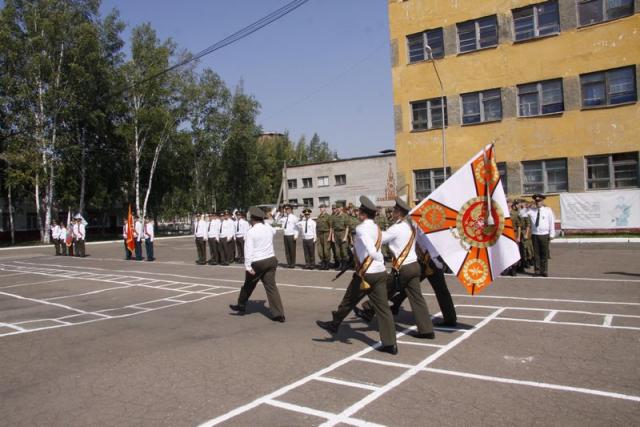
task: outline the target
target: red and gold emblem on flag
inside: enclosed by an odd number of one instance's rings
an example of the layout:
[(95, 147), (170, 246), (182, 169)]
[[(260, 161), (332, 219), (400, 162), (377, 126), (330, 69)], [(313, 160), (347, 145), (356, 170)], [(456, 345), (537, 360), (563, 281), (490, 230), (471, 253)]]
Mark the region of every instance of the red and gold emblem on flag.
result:
[(469, 293), (473, 294), (484, 289), (505, 269), (519, 260), (519, 251), (505, 196), (495, 158), (495, 151), (493, 145), (489, 145), (474, 157), (411, 211), (412, 218), (429, 238), (433, 245), (466, 288)]

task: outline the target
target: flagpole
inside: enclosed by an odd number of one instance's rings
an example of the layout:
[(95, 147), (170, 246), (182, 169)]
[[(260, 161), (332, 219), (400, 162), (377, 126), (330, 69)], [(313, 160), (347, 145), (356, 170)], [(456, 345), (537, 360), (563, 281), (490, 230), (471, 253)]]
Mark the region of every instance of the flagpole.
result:
[(445, 125), (445, 102), (444, 89), (443, 84), (441, 79), (433, 56), (432, 48), (428, 44), (424, 46), (427, 53), (428, 60), (430, 59), (440, 86), (441, 94), (441, 107), (442, 129), (442, 152), (443, 172), (443, 176), (445, 182), (447, 178), (446, 167), (446, 148)]

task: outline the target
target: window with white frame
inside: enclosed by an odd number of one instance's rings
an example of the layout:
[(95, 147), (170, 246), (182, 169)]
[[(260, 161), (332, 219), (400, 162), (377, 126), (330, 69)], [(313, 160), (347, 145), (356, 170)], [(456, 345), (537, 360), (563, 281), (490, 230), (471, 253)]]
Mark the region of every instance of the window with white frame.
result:
[(302, 178), (303, 188), (312, 188), (312, 178)]
[(330, 197), (319, 197), (319, 205), (323, 205), (323, 204), (327, 206), (327, 207), (330, 206)]
[(501, 93), (500, 89), (494, 89), (485, 91), (463, 94), (461, 95), (463, 111), (462, 124), (468, 124), (498, 121), (502, 119), (502, 114)]
[(590, 25), (632, 15), (634, 12), (634, 0), (577, 0), (578, 13), (579, 19), (579, 26), (583, 26)]
[(498, 45), (498, 30), (497, 15), (490, 16), (457, 24), (458, 42), (459, 53), (463, 53)]
[(346, 185), (346, 175), (342, 174), (340, 175), (335, 175), (334, 177), (335, 181), (335, 185), (338, 186), (342, 185)]
[(540, 82), (518, 85), (519, 116), (523, 117), (557, 113), (564, 111), (563, 92), (562, 78)]
[(551, 160), (529, 161), (522, 162), (523, 178), (523, 193), (527, 194), (542, 193), (554, 193), (567, 191), (568, 186), (567, 159), (553, 159)]
[(288, 181), (287, 179), (288, 189), (297, 189), (297, 179), (289, 179)]
[(422, 61), (426, 59), (430, 59), (426, 53), (425, 46), (429, 46), (432, 51), (433, 59), (444, 58), (444, 47), (443, 28), (438, 28), (407, 36), (407, 42), (409, 61), (411, 63)]
[[(411, 103), (412, 113), (412, 129), (415, 131), (433, 129), (442, 127), (442, 98), (433, 98), (433, 99), (417, 101)], [(444, 99), (444, 105), (445, 127), (447, 124), (447, 115), (446, 96)]]
[(639, 161), (638, 152), (630, 152), (628, 153), (620, 153), (605, 155), (586, 157), (587, 181), (587, 189), (596, 190), (620, 188), (631, 188), (640, 186), (639, 177)]
[(557, 0), (555, 0), (514, 10), (512, 12), (514, 24), (515, 41), (521, 41), (558, 33), (560, 32), (560, 26), (558, 4)]
[(321, 176), (319, 177), (318, 178), (318, 187), (325, 187), (329, 186), (329, 177), (327, 176)]
[[(421, 200), (425, 198), (439, 186), (444, 182), (444, 175), (442, 167), (433, 169), (414, 170), (415, 192), (416, 200)], [(447, 166), (447, 176), (451, 175), (451, 169)]]
[(309, 208), (313, 208), (314, 204), (314, 202), (313, 198), (303, 198), (303, 203), (304, 207)]
[(635, 66), (630, 66), (606, 71), (584, 74), (580, 76), (582, 92), (582, 103), (583, 107), (591, 107), (611, 105), (633, 102), (637, 101), (636, 79)]

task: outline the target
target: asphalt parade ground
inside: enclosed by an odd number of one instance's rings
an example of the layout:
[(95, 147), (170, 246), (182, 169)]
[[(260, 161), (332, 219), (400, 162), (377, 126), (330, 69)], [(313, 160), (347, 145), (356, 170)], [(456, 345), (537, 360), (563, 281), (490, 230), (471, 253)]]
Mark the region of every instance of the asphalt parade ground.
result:
[[(334, 339), (314, 322), (329, 319), (350, 279), (349, 273), (332, 283), (335, 272), (277, 269), (277, 279), (285, 309), (286, 323), (271, 322), (263, 288), (259, 284), (244, 317), (231, 315), (227, 305), (235, 302), (244, 277), (243, 266), (195, 266), (196, 249), (191, 237), (155, 241), (156, 263), (125, 261), (122, 243), (87, 244), (88, 258), (55, 257), (53, 247), (0, 250), (0, 425), (5, 426), (182, 426), (213, 425), (267, 426), (462, 425), (637, 425), (640, 415), (640, 244), (552, 244), (549, 278), (501, 277), (480, 295), (468, 296), (454, 277), (447, 277), (458, 312), (459, 328), (438, 328), (435, 340), (419, 340), (409, 334), (413, 321), (407, 301), (396, 320), (400, 353), (395, 356), (375, 351), (377, 328), (350, 316)], [(440, 309), (426, 280), (422, 287), (430, 310), (436, 317)], [(276, 238), (278, 260), (285, 260), (280, 234)], [(299, 242), (298, 264), (304, 260)]]

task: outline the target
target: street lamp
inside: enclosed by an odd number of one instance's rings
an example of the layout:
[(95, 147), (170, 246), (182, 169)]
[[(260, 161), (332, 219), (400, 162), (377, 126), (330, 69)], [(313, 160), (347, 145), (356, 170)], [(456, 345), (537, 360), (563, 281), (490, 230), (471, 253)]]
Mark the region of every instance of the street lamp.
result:
[(440, 86), (441, 92), (441, 106), (442, 128), (442, 151), (443, 171), (443, 175), (445, 182), (447, 178), (446, 167), (446, 149), (445, 126), (445, 100), (443, 84), (438, 71), (433, 55), (432, 49), (429, 45), (425, 45), (425, 50), (427, 55), (427, 59), (431, 61)]

